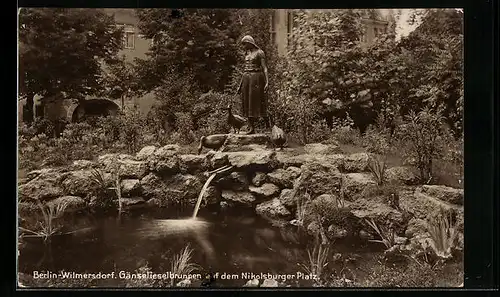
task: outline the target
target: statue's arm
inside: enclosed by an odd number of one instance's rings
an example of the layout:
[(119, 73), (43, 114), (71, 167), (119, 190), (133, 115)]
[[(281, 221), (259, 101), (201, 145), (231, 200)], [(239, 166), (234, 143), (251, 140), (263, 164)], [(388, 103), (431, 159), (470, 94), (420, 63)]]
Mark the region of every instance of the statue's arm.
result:
[(265, 55), (263, 51), (261, 51), (260, 59), (262, 68), (264, 73), (265, 79), (265, 88), (267, 91), (268, 81), (268, 70)]

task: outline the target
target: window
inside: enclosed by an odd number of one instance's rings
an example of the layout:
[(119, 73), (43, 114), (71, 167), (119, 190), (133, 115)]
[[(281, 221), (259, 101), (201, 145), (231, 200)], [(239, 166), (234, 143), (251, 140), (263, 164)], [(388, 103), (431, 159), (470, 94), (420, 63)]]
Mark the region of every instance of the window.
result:
[(287, 45), (290, 45), (292, 40), (291, 41), (292, 36), (293, 26), (293, 12), (289, 11), (287, 13)]
[(124, 48), (129, 49), (134, 49), (135, 47), (135, 33), (131, 31), (127, 31), (125, 32), (124, 41)]
[(276, 15), (277, 11), (275, 10), (274, 9), (271, 13), (270, 20), (270, 40), (272, 44), (275, 44), (276, 42)]

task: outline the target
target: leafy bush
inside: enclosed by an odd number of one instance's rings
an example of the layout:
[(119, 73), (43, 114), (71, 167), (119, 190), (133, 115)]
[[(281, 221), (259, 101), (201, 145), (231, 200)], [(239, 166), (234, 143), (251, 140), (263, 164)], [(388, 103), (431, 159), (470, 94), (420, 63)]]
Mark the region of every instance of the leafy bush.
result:
[(397, 135), (404, 146), (405, 154), (410, 163), (418, 169), (421, 180), (428, 183), (431, 180), (433, 171), (433, 161), (442, 158), (446, 151), (448, 142), (450, 141), (451, 135), (448, 128), (444, 125), (443, 118), (440, 113), (433, 113), (427, 108), (417, 113), (412, 111), (405, 119), (405, 123), (398, 127)]
[(127, 148), (129, 153), (134, 153), (138, 151), (142, 140), (144, 123), (143, 119), (138, 111), (131, 111), (119, 116), (122, 124), (122, 133), (121, 135), (123, 143), (127, 144)]
[(392, 147), (392, 137), (390, 129), (386, 127), (385, 119), (383, 115), (379, 115), (376, 126), (372, 125), (369, 126), (363, 137), (363, 144), (367, 151), (371, 153), (378, 154), (383, 156), (387, 155), (390, 151)]
[(328, 126), (325, 120), (315, 120), (311, 125), (310, 130), (308, 134), (308, 141), (313, 142), (311, 143), (322, 142), (327, 140), (332, 137), (331, 136), (331, 130)]

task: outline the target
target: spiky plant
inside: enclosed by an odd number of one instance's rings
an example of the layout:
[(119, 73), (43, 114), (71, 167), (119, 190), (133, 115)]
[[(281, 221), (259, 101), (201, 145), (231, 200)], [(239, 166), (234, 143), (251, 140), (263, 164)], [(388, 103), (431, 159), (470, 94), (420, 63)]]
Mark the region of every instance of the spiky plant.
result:
[(456, 224), (452, 224), (450, 215), (442, 213), (440, 215), (428, 219), (426, 226), (431, 238), (431, 247), (435, 253), (438, 257), (443, 259), (447, 259), (451, 258), (452, 254), (452, 250), (455, 245), (455, 241), (458, 234)]
[(121, 188), (121, 180), (115, 167), (115, 174), (114, 172), (115, 177), (114, 186), (112, 187), (108, 187), (108, 183), (106, 182), (104, 174), (101, 170), (93, 169), (91, 173), (91, 177), (90, 178), (93, 183), (97, 185), (96, 189), (94, 194), (100, 199), (105, 199), (107, 190), (114, 190), (116, 195), (118, 199), (119, 209), (120, 214), (122, 209)]
[(42, 214), (43, 220), (38, 222), (37, 226), (40, 228), (36, 231), (21, 227), (18, 229), (28, 234), (24, 234), (23, 237), (39, 237), (43, 238), (44, 242), (48, 242), (51, 238), (51, 237), (59, 232), (62, 226), (55, 225), (55, 220), (61, 216), (69, 204), (69, 201), (62, 201), (59, 203), (51, 203), (44, 205), (38, 200), (38, 205), (40, 209)]
[[(201, 267), (196, 264), (191, 262), (192, 258), (193, 249), (192, 249), (189, 244), (183, 248), (179, 254), (174, 255), (171, 266), (171, 272), (175, 275), (186, 275), (191, 273), (197, 270)], [(174, 285), (175, 280), (173, 277), (171, 280), (171, 285)]]
[(381, 160), (377, 158), (373, 157), (370, 157), (368, 164), (368, 168), (372, 174), (378, 186), (382, 186), (385, 182), (386, 164), (385, 158)]
[(386, 232), (380, 228), (379, 227), (372, 218), (369, 220), (365, 220), (368, 225), (376, 232), (381, 239), (379, 240), (370, 240), (371, 242), (375, 242), (384, 244), (387, 249), (392, 248), (395, 244), (395, 237), (394, 232), (392, 229), (388, 232)]
[(100, 170), (96, 169), (92, 169), (91, 174), (91, 179), (95, 184), (101, 186), (103, 190), (104, 189), (106, 188), (106, 184), (104, 176), (104, 173)]
[(318, 239), (312, 250), (310, 249), (307, 250), (308, 259), (306, 264), (302, 263), (297, 264), (303, 269), (306, 274), (311, 274), (316, 276), (318, 281), (324, 276), (328, 263), (329, 248), (328, 245), (320, 243)]

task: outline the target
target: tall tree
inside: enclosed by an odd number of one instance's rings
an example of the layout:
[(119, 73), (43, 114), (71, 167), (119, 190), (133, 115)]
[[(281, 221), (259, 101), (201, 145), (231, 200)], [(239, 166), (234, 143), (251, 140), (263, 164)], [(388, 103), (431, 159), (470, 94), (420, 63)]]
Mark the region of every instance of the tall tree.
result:
[(173, 74), (179, 76), (188, 75), (193, 77), (193, 83), (203, 91), (213, 90), (222, 90), (230, 78), (231, 70), (237, 59), (237, 39), (239, 35), (231, 10), (223, 9), (184, 9), (180, 10), (162, 9), (140, 9), (136, 11), (139, 19), (139, 30), (148, 38), (153, 39), (154, 44), (150, 49), (148, 60), (138, 61), (142, 69), (143, 79), (149, 88), (160, 86), (166, 75)]
[(122, 31), (116, 27), (112, 17), (97, 9), (26, 8), (22, 8), (19, 13), (19, 91), (22, 96), (26, 96), (29, 113), (33, 114), (32, 108), (34, 95), (49, 97), (63, 93), (70, 98), (82, 98), (86, 95), (97, 93), (102, 90), (101, 79), (101, 65), (115, 58), (122, 45)]

